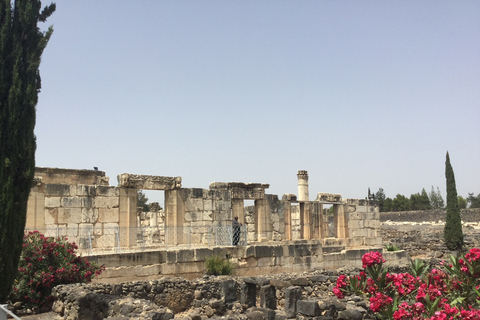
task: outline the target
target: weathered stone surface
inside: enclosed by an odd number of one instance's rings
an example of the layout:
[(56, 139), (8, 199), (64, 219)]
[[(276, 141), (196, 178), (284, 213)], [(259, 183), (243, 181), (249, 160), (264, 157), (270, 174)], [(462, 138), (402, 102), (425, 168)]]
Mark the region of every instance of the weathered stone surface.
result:
[(285, 291), (285, 310), (287, 318), (294, 318), (297, 312), (297, 302), (301, 299), (302, 295), (302, 288), (298, 286), (291, 286), (293, 287), (288, 287)]
[(124, 173), (117, 176), (118, 184), (119, 187), (130, 188), (134, 188), (146, 190), (171, 190), (181, 188), (181, 177), (168, 177), (162, 176), (140, 175)]
[(225, 303), (228, 303), (236, 301), (236, 283), (233, 279), (230, 279), (222, 281), (222, 292), (224, 299)]
[(277, 308), (277, 303), (276, 292), (275, 287), (274, 287), (270, 285), (264, 285), (266, 286), (261, 286), (260, 291), (260, 305), (262, 308), (266, 308), (274, 310)]
[(297, 303), (297, 312), (307, 316), (319, 316), (321, 312), (318, 304), (318, 300), (298, 300)]

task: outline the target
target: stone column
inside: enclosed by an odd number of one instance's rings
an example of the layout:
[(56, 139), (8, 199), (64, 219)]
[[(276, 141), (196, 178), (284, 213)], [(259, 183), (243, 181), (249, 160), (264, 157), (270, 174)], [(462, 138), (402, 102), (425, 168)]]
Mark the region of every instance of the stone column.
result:
[(267, 200), (263, 199), (258, 199), (260, 200), (255, 200), (255, 228), (257, 232), (257, 241), (261, 242), (270, 241), (271, 225), (270, 212)]
[(233, 217), (238, 216), (239, 219), (238, 220), (242, 225), (245, 224), (244, 211), (244, 200), (242, 199), (232, 199), (232, 203)]
[(120, 196), (119, 203), (119, 230), (120, 246), (130, 248), (136, 245), (137, 243), (136, 235), (137, 231), (137, 188), (120, 188), (119, 191)]
[(347, 226), (344, 208), (344, 206), (339, 204), (335, 204), (333, 205), (334, 209), (334, 219), (336, 238), (346, 238), (347, 236)]
[(301, 231), (301, 235), (302, 239), (310, 240), (312, 237), (312, 223), (311, 219), (310, 202), (306, 202), (304, 203), (300, 203), (300, 215)]
[(185, 230), (183, 225), (185, 214), (185, 207), (184, 200), (182, 196), (182, 189), (176, 189), (172, 190), (165, 190), (165, 243), (171, 245), (177, 245), (187, 243), (187, 239), (186, 235), (187, 230)]
[(291, 214), (291, 203), (287, 201), (285, 201), (284, 204), (284, 217), (285, 229), (284, 240), (292, 240), (292, 233)]
[(321, 233), (322, 213), (323, 208), (322, 204), (321, 204), (317, 202), (313, 202), (311, 203), (311, 207), (313, 222), (312, 227), (313, 231), (312, 238), (315, 239), (321, 239)]
[(304, 170), (298, 170), (297, 176), (298, 180), (298, 201), (301, 202), (305, 202), (309, 201), (309, 197), (308, 176), (308, 171)]

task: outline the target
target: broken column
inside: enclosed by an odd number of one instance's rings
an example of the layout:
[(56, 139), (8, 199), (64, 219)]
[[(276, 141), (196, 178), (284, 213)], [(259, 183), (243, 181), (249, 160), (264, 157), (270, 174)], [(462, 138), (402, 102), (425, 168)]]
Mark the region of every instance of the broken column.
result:
[(310, 210), (309, 194), (308, 181), (308, 171), (304, 170), (299, 170), (297, 174), (298, 180), (298, 200), (300, 203), (300, 235), (302, 239), (307, 239), (307, 240), (311, 239), (312, 231), (312, 224)]

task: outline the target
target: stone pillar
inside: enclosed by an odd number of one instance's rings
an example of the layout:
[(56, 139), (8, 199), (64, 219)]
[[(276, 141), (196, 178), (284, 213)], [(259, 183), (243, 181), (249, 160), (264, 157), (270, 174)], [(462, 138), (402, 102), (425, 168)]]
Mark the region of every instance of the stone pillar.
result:
[(257, 241), (261, 242), (270, 241), (271, 225), (270, 212), (267, 200), (263, 199), (258, 199), (260, 200), (255, 200), (255, 229), (257, 233)]
[(236, 301), (236, 284), (235, 280), (231, 279), (226, 280), (222, 281), (221, 285), (223, 298), (225, 303), (230, 303)]
[(171, 245), (177, 245), (187, 243), (188, 235), (187, 230), (185, 230), (183, 225), (185, 214), (185, 206), (183, 194), (182, 189), (176, 189), (172, 190), (165, 190), (165, 243)]
[(238, 220), (242, 225), (245, 224), (245, 220), (244, 215), (245, 217), (244, 210), (245, 212), (244, 205), (244, 200), (242, 199), (232, 199), (232, 205), (233, 217), (231, 218), (238, 216), (239, 219)]
[(298, 201), (301, 202), (307, 202), (309, 201), (309, 197), (308, 176), (308, 171), (304, 170), (298, 170), (297, 176), (298, 180)]
[(274, 310), (276, 310), (277, 300), (275, 287), (271, 285), (265, 285), (260, 287), (260, 306), (263, 308), (268, 308)]
[(241, 287), (241, 295), (240, 300), (241, 304), (246, 305), (248, 306), (246, 307), (252, 307), (256, 306), (256, 284), (253, 282), (245, 282)]
[(313, 231), (312, 238), (315, 239), (321, 239), (322, 237), (321, 230), (322, 220), (322, 215), (323, 205), (317, 202), (312, 202), (311, 205), (312, 216), (313, 220), (312, 227)]
[(295, 317), (297, 313), (297, 301), (301, 300), (302, 294), (302, 288), (299, 286), (294, 286), (286, 288), (285, 293), (285, 310), (287, 318), (295, 318)]
[(345, 215), (344, 206), (345, 205), (335, 204), (333, 205), (334, 209), (334, 213), (335, 235), (336, 238), (347, 238), (347, 223)]
[(119, 232), (120, 246), (130, 248), (137, 244), (136, 234), (137, 234), (137, 188), (120, 188), (119, 191), (120, 196), (119, 203)]
[(285, 229), (284, 240), (292, 240), (292, 232), (291, 213), (291, 203), (287, 201), (285, 201), (284, 204), (284, 217)]
[(306, 202), (304, 203), (300, 203), (300, 214), (301, 234), (301, 238), (303, 239), (310, 240), (312, 237), (312, 223), (311, 219), (310, 202)]

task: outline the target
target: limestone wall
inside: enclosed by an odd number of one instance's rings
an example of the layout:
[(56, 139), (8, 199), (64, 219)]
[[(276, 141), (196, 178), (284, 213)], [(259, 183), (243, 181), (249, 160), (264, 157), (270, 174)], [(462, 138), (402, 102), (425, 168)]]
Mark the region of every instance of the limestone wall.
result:
[[(264, 192), (270, 185), (261, 183), (221, 182), (210, 183), (209, 189), (181, 188), (181, 177), (166, 177), (123, 174), (118, 176), (118, 186), (110, 186), (104, 172), (93, 170), (80, 170), (45, 168), (38, 168), (28, 204), (26, 229), (42, 231), (49, 236), (64, 235), (78, 244), (85, 254), (101, 251), (122, 252), (133, 250), (183, 246), (232, 246), (232, 219), (237, 215), (242, 226), (240, 245), (261, 242), (275, 242), (305, 240), (320, 240), (329, 247), (351, 248), (361, 246), (381, 246), (381, 238), (378, 233), (381, 222), (376, 201), (344, 199), (339, 194), (319, 193), (315, 201), (297, 201), (295, 194), (287, 194), (281, 198)], [(139, 189), (165, 190), (165, 210), (158, 212), (143, 213), (137, 211), (137, 193)], [(324, 203), (333, 205), (333, 214), (328, 214), (323, 208)], [(245, 200), (254, 202), (253, 206), (245, 207)]]
[[(438, 209), (434, 210), (422, 210), (414, 211), (392, 212), (381, 212), (380, 217), (381, 223), (389, 220), (393, 222), (403, 221), (418, 222), (436, 222), (441, 221), (445, 222), (446, 218), (446, 209)], [(473, 209), (461, 209), (461, 218), (463, 222), (480, 222), (480, 208)]]
[[(381, 247), (351, 249), (343, 250), (347, 243), (337, 243), (338, 247), (331, 247), (329, 243), (325, 244), (318, 240), (293, 242), (265, 245), (260, 244), (238, 247), (206, 247), (186, 249), (179, 249), (99, 255), (90, 256), (90, 259), (107, 266), (106, 270), (100, 276), (97, 281), (104, 282), (117, 282), (142, 279), (154, 279), (160, 276), (179, 276), (191, 279), (202, 276), (205, 272), (205, 262), (208, 257), (215, 255), (222, 257), (227, 257), (235, 264), (234, 275), (239, 276), (252, 276), (256, 275), (301, 272), (314, 269), (323, 270), (335, 270), (341, 268), (361, 268), (361, 257), (367, 252), (373, 250), (383, 252)], [(395, 252), (385, 252), (388, 257), (388, 263), (394, 265), (408, 265), (408, 257), (404, 250)]]

